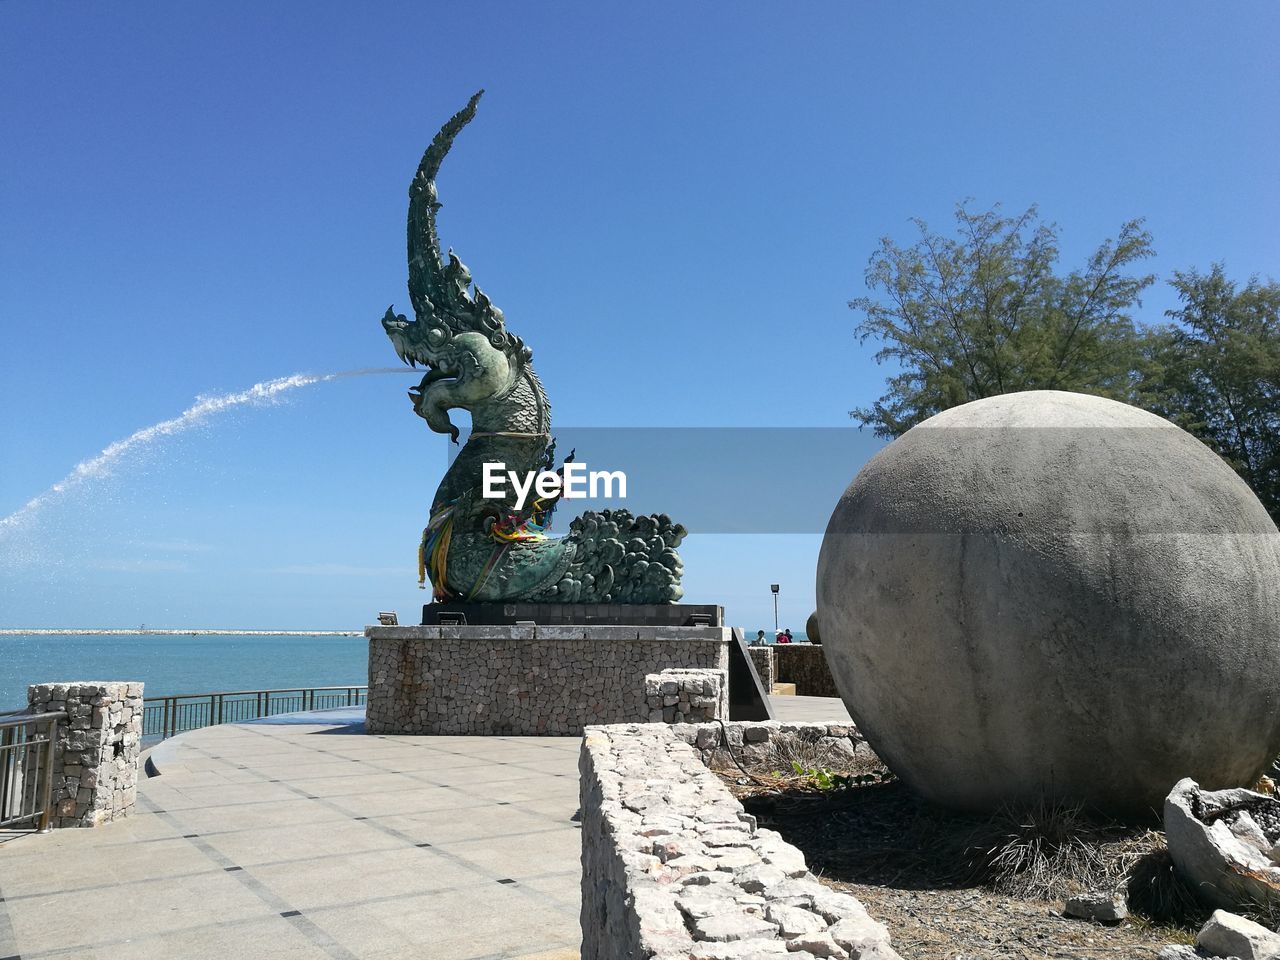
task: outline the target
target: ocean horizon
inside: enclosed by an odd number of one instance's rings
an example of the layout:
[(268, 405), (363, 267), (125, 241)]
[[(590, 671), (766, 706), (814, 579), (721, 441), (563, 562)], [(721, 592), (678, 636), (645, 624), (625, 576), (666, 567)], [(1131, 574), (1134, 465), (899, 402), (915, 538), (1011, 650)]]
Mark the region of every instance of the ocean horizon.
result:
[(109, 628), (63, 629), (0, 630), (0, 712), (26, 708), (28, 684), (82, 680), (143, 681), (146, 696), (227, 691), (329, 686), (364, 685), (367, 681), (367, 644), (361, 631), (329, 632), (222, 630), (113, 631)]
[[(367, 683), (368, 647), (361, 630), (309, 631), (258, 629), (234, 629), (21, 628), (0, 628), (0, 713), (25, 708), (27, 685), (78, 680), (143, 681), (147, 697), (227, 691), (358, 685)], [(807, 640), (803, 631), (792, 631), (797, 642)], [(748, 641), (756, 636), (757, 628), (743, 632)], [(775, 632), (766, 628), (767, 638)]]

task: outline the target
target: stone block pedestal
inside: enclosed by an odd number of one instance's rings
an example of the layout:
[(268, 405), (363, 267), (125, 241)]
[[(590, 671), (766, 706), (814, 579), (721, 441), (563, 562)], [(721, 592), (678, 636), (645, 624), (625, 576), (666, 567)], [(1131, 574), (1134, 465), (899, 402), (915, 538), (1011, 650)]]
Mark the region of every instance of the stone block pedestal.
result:
[(645, 690), (645, 677), (671, 668), (728, 671), (730, 644), (736, 642), (731, 628), (706, 626), (498, 625), (490, 626), (369, 626), (365, 632), (369, 640), (369, 686), (365, 730), (371, 734), (487, 735), (580, 735), (588, 724), (649, 721), (650, 709)]
[(53, 754), (53, 813), (51, 824), (55, 827), (92, 827), (128, 815), (135, 803), (143, 719), (143, 683), (83, 681), (33, 685), (28, 688), (29, 713), (67, 712), (67, 718), (58, 722)]
[(645, 679), (645, 690), (649, 711), (648, 721), (667, 723), (698, 723), (719, 719), (728, 719), (728, 677), (724, 671), (699, 669), (667, 669), (660, 673), (648, 675)]

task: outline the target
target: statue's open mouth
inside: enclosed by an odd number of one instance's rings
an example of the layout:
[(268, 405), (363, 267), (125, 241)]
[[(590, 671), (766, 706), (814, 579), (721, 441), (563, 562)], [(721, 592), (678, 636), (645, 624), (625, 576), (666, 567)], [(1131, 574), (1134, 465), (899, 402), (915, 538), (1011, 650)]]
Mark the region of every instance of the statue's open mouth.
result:
[(460, 377), (457, 373), (440, 368), (433, 368), (425, 375), (417, 386), (408, 390), (408, 395), (417, 407), (430, 386), (437, 383), (457, 383)]

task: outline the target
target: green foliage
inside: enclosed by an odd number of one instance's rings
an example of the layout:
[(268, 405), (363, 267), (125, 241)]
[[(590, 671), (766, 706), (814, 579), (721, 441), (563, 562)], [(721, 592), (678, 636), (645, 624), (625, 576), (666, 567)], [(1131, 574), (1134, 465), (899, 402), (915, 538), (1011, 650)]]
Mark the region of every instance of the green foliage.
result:
[(871, 407), (851, 411), (851, 415), (883, 437), (895, 437), (941, 410), (988, 396), (1030, 389), (1062, 389), (1129, 400), (1142, 343), (1129, 314), (1154, 276), (1130, 272), (1136, 263), (1153, 255), (1150, 235), (1137, 219), (1124, 224), (1116, 240), (1103, 242), (1080, 271), (1058, 273), (1057, 228), (1040, 222), (1034, 206), (1018, 217), (1002, 217), (998, 207), (976, 214), (961, 204), (956, 208), (957, 239), (932, 233), (923, 221), (914, 220), (922, 235), (918, 243), (905, 249), (886, 237), (870, 260), (866, 274), (867, 286), (884, 294), (881, 299), (862, 297), (849, 302), (864, 315), (856, 330), (861, 341), (874, 338), (883, 344), (875, 359), (895, 362), (902, 370), (887, 381), (888, 392)]
[[(886, 774), (878, 771), (861, 774), (841, 774), (824, 767), (808, 767), (797, 761), (792, 761), (792, 767), (796, 775), (805, 778), (809, 786), (824, 792), (883, 782), (887, 779)], [(780, 772), (775, 772), (775, 777), (780, 777)]]
[(962, 204), (957, 207), (955, 238), (934, 233), (919, 219), (920, 241), (907, 248), (886, 237), (869, 260), (865, 282), (880, 298), (862, 297), (849, 302), (864, 315), (855, 330), (861, 341), (878, 340), (877, 362), (893, 362), (901, 371), (887, 380), (887, 393), (870, 407), (851, 411), (851, 416), (890, 439), (945, 409), (985, 397), (1024, 390), (1055, 389), (1093, 394), (1136, 404), (1178, 423), (1218, 452), (1253, 489), (1274, 519), (1280, 524), (1280, 283), (1252, 278), (1241, 288), (1218, 263), (1206, 275), (1195, 270), (1174, 273), (1171, 283), (1181, 299), (1181, 308), (1166, 312), (1173, 324), (1138, 330), (1130, 314), (1154, 276), (1135, 272), (1136, 264), (1153, 255), (1150, 235), (1136, 219), (1123, 224), (1116, 239), (1102, 242), (1083, 268), (1064, 274), (1058, 271), (1057, 228), (1040, 221), (1034, 206), (1018, 217), (1003, 217), (998, 207), (975, 213)]
[(1275, 520), (1280, 521), (1280, 283), (1252, 278), (1242, 289), (1226, 276), (1223, 265), (1215, 264), (1207, 275), (1195, 271), (1175, 272), (1172, 284), (1179, 294), (1181, 308), (1166, 313), (1177, 324), (1150, 333), (1139, 391), (1140, 404), (1187, 429), (1219, 453), (1253, 489)]

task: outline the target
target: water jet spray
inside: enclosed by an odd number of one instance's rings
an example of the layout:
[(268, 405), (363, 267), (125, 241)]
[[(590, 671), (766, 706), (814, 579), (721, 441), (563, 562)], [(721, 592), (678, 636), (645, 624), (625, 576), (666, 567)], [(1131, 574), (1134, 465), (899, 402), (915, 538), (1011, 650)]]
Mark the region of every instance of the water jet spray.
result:
[(257, 383), (242, 391), (210, 396), (198, 396), (195, 402), (178, 416), (138, 430), (126, 438), (110, 444), (96, 456), (80, 462), (68, 475), (0, 521), (0, 538), (19, 527), (52, 501), (83, 484), (107, 475), (113, 465), (131, 451), (145, 446), (158, 439), (184, 432), (202, 423), (211, 416), (242, 405), (257, 405), (274, 402), (280, 394), (303, 386), (364, 375), (413, 373), (402, 366), (357, 369), (319, 375), (298, 373)]

